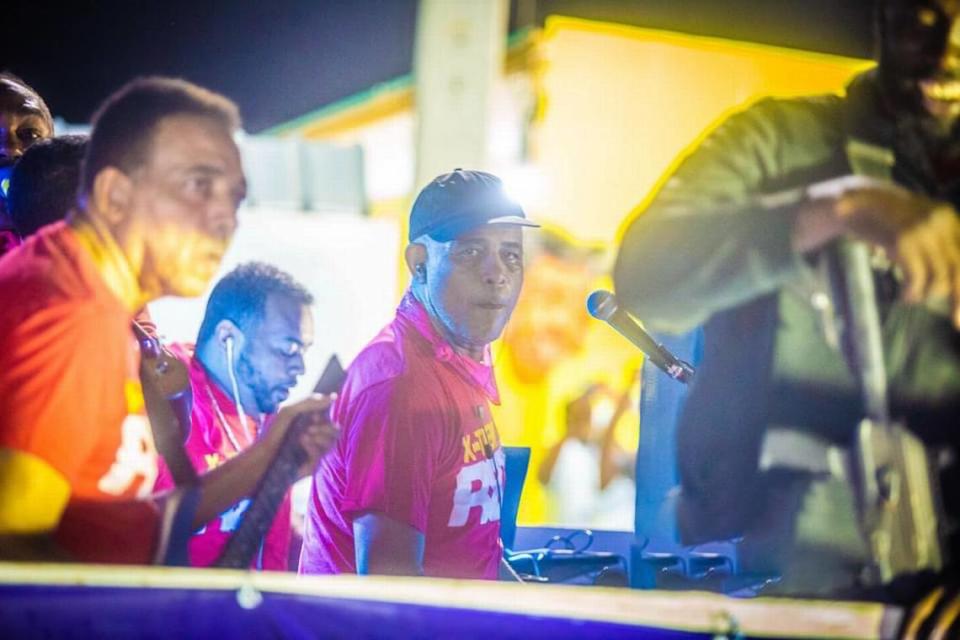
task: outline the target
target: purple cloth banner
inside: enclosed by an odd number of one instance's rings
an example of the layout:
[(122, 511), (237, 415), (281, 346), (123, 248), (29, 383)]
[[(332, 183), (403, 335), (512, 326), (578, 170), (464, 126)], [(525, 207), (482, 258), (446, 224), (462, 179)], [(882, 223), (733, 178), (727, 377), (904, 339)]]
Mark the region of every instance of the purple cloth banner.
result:
[(552, 640), (594, 638), (615, 639), (644, 638), (659, 640), (688, 640), (713, 637), (707, 634), (648, 628), (601, 622), (416, 605), (263, 592), (249, 594), (248, 608), (242, 607), (236, 590), (127, 588), (78, 586), (4, 586), (0, 586), (0, 638), (54, 638), (66, 640), (82, 638), (111, 638), (232, 640), (239, 638), (286, 638), (296, 640), (312, 638), (386, 639), (407, 638), (466, 640), (487, 640), (548, 638)]

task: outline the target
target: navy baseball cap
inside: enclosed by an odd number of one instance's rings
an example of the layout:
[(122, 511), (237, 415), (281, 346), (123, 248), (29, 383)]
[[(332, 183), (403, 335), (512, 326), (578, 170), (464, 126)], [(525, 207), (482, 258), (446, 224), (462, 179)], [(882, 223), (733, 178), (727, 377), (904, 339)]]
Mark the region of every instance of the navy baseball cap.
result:
[(409, 241), (426, 235), (439, 242), (450, 242), (466, 232), (479, 226), (489, 224), (511, 224), (530, 227), (539, 227), (540, 225), (527, 219), (522, 208), (504, 193), (502, 181), (497, 177), (487, 172), (458, 169), (433, 179), (418, 195), (412, 207), (409, 222)]

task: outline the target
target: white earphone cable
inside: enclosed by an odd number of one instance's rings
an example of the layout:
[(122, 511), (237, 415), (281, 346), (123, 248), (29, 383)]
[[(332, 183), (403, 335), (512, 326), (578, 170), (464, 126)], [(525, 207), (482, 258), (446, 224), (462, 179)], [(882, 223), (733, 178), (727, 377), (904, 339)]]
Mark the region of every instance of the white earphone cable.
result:
[(236, 374), (234, 369), (233, 346), (233, 338), (228, 338), (225, 342), (226, 351), (228, 362), (227, 370), (231, 385), (232, 393), (238, 416), (241, 420), (242, 424), (246, 424), (246, 416), (241, 404), (238, 384)]

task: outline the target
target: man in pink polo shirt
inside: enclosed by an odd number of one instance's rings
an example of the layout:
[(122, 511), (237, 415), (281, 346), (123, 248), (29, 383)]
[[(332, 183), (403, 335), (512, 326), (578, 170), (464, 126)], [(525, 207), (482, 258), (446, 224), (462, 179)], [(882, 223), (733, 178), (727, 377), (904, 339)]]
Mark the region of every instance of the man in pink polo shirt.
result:
[[(312, 295), (287, 273), (269, 264), (250, 262), (238, 266), (219, 281), (211, 293), (195, 345), (172, 345), (173, 352), (188, 365), (193, 397), (190, 434), (185, 444), (186, 453), (195, 470), (201, 474), (209, 472), (253, 445), (270, 427), (281, 404), (304, 372), (304, 353), (313, 341)], [(196, 531), (188, 543), (188, 555), (191, 566), (210, 566), (217, 561), (230, 537), (236, 530), (251, 501), (245, 498)], [(290, 495), (288, 491), (253, 561), (253, 568), (280, 571), (288, 569), (291, 534)], [(158, 490), (171, 488), (175, 484), (169, 469), (163, 464), (155, 486)]]
[(363, 350), (349, 368), (347, 379), (332, 414), (342, 431), (339, 442), (315, 472), (299, 568), (305, 574), (360, 573), (419, 575), (496, 579), (502, 554), (499, 538), (501, 493), (504, 481), (504, 456), (488, 403), (500, 403), (488, 345), (499, 336), (516, 303), (523, 281), (523, 226), (533, 226), (520, 207), (505, 196), (500, 179), (484, 172), (457, 170), (434, 179), (419, 195), (410, 213), (410, 242), (404, 256), (413, 280), (392, 321)]

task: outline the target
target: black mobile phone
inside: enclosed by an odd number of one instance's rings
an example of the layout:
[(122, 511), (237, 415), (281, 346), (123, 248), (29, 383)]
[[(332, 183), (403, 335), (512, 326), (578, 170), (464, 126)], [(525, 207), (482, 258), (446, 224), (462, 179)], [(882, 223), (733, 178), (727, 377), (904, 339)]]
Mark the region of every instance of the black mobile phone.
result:
[(339, 392), (346, 378), (346, 374), (337, 356), (334, 354), (329, 359), (324, 369), (313, 390), (314, 393), (329, 394)]

